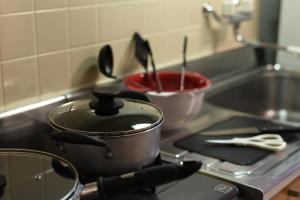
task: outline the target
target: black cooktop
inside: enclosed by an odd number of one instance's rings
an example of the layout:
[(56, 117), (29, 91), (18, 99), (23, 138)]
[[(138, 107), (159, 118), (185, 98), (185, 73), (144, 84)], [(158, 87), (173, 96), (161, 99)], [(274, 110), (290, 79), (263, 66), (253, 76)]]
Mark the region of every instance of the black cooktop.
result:
[[(201, 174), (195, 174), (181, 181), (169, 183), (153, 189), (146, 188), (145, 190), (133, 191), (129, 191), (121, 194), (117, 194), (109, 199), (116, 200), (122, 199), (123, 200), (134, 200), (138, 199), (143, 200), (169, 200), (173, 199), (182, 200), (198, 200), (203, 199), (208, 200), (231, 199), (238, 194), (237, 188), (233, 185), (211, 177)], [(56, 146), (56, 142), (50, 138), (50, 133), (53, 131), (49, 124), (38, 120), (24, 114), (20, 114), (0, 120), (0, 148), (15, 148), (39, 150), (59, 155), (60, 157), (59, 151)]]

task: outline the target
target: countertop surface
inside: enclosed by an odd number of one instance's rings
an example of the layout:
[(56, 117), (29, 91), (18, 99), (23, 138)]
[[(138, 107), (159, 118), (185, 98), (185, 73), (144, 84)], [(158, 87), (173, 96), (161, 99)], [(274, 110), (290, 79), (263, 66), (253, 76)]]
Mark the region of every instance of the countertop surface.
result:
[[(264, 166), (260, 165), (255, 171), (254, 176), (250, 176), (252, 172), (248, 167), (242, 167), (237, 169), (250, 174), (249, 176), (235, 176), (234, 172), (230, 172), (226, 171), (220, 172), (220, 168), (226, 166), (233, 170), (236, 169), (234, 165), (201, 155), (184, 151), (173, 146), (173, 142), (186, 136), (200, 132), (212, 126), (233, 116), (250, 116), (247, 114), (225, 109), (214, 106), (206, 102), (203, 106), (201, 112), (190, 122), (184, 127), (176, 131), (162, 131), (162, 154), (167, 161), (174, 162), (179, 162), (182, 160), (202, 160), (205, 166), (201, 168), (201, 173), (208, 177), (213, 176), (232, 183), (237, 186), (241, 194), (249, 197), (244, 199), (268, 199), (280, 190), (292, 180), (300, 174), (300, 170), (297, 166), (300, 162), (300, 153), (294, 150), (289, 153), (286, 152), (275, 158), (271, 156), (264, 164)], [(67, 94), (55, 103), (18, 114), (0, 119), (0, 148), (33, 148), (37, 150), (45, 151), (60, 155), (55, 142), (50, 139), (50, 134), (53, 130), (48, 123), (48, 115), (51, 110), (61, 104), (77, 99), (85, 98), (91, 96), (84, 90), (77, 93)], [(231, 51), (223, 54), (201, 59), (201, 61), (192, 61), (190, 64), (190, 70), (199, 71), (211, 79), (215, 88), (223, 80), (236, 76), (246, 71), (256, 70), (259, 61), (256, 60), (253, 49), (243, 48), (236, 51)], [(190, 180), (199, 179), (193, 176)], [(0, 116), (6, 116), (4, 111)], [(164, 194), (160, 193), (163, 200)], [(274, 159), (278, 164), (274, 165)], [(171, 192), (171, 196), (176, 193)], [(184, 188), (180, 187), (178, 191)], [(235, 59), (238, 57), (243, 59)], [(180, 67), (175, 66), (176, 69)], [(276, 169), (275, 171), (270, 169)]]

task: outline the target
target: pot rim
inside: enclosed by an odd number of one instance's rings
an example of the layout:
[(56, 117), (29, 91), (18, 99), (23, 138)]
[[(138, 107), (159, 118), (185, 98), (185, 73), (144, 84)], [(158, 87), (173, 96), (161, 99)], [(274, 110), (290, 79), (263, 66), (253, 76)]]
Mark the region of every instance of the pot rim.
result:
[(65, 106), (72, 103), (77, 102), (90, 101), (90, 99), (81, 100), (77, 100), (66, 103), (63, 104), (53, 109), (50, 113), (48, 118), (52, 127), (59, 130), (60, 131), (68, 131), (80, 133), (85, 134), (89, 136), (97, 136), (105, 138), (110, 137), (114, 137), (129, 136), (137, 134), (139, 134), (150, 129), (159, 127), (163, 122), (164, 120), (164, 116), (162, 110), (157, 106), (151, 103), (146, 102), (139, 100), (132, 99), (126, 98), (120, 98), (123, 99), (127, 99), (133, 102), (143, 103), (152, 106), (156, 108), (160, 114), (160, 119), (148, 126), (148, 127), (135, 130), (129, 130), (113, 132), (88, 131), (78, 130), (70, 128), (67, 128), (56, 123), (54, 121), (53, 117), (55, 112)]

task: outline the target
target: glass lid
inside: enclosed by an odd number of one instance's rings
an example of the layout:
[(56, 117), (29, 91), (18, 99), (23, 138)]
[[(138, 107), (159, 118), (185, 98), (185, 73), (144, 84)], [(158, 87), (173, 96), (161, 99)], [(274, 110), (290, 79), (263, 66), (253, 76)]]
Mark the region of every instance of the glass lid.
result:
[(38, 200), (76, 199), (82, 187), (78, 180), (78, 175), (74, 167), (62, 158), (46, 153), (32, 150), (10, 149), (0, 149), (0, 200), (24, 200), (22, 199)]
[(113, 98), (113, 106), (110, 99), (109, 103), (97, 100), (92, 101), (88, 100), (80, 100), (67, 103), (57, 108), (50, 113), (50, 121), (54, 127), (63, 130), (79, 132), (83, 132), (90, 135), (109, 135), (114, 136), (135, 133), (152, 128), (161, 124), (163, 119), (162, 112), (159, 108), (149, 103), (143, 101), (123, 98)]

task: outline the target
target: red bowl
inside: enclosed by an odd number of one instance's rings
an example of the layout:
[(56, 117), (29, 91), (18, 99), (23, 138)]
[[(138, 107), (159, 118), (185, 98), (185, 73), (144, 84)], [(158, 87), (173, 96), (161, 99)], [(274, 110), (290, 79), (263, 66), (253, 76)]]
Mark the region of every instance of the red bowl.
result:
[[(174, 71), (163, 71), (159, 72), (159, 76), (162, 86), (162, 92), (183, 92), (202, 89), (206, 88), (210, 86), (210, 80), (206, 77), (200, 74), (201, 73), (187, 71), (185, 74), (184, 90), (180, 90), (180, 85), (181, 73)], [(130, 89), (143, 92), (152, 91), (157, 91), (157, 86), (155, 77), (153, 73), (149, 74), (139, 73), (128, 76), (123, 79), (125, 86)]]
[(143, 92), (147, 94), (151, 98), (151, 102), (161, 108), (164, 114), (164, 122), (162, 128), (170, 130), (173, 129), (177, 129), (185, 125), (187, 121), (193, 119), (199, 112), (201, 108), (205, 92), (209, 88), (211, 84), (209, 79), (202, 75), (198, 73), (189, 71), (185, 73), (185, 80), (184, 89), (180, 91), (180, 83), (181, 73), (173, 71), (161, 71), (159, 75), (162, 86), (162, 91), (158, 92), (154, 74), (153, 73), (148, 75), (143, 73), (134, 74), (126, 77), (123, 79), (125, 85), (128, 89)]

